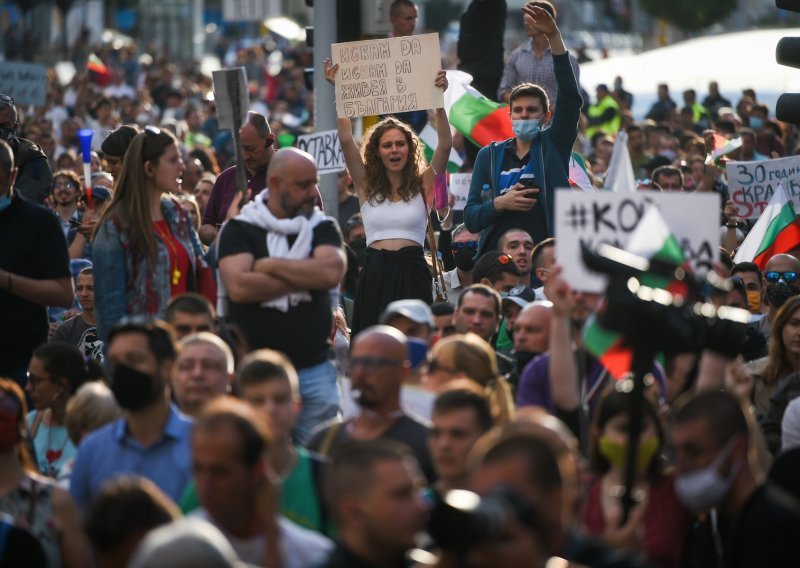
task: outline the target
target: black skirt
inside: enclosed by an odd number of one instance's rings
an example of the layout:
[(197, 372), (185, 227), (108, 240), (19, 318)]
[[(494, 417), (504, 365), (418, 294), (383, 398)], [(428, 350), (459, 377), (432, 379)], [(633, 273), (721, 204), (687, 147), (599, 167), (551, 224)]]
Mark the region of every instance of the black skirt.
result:
[(362, 330), (378, 323), (379, 317), (389, 303), (403, 299), (419, 299), (428, 304), (432, 303), (432, 288), (433, 282), (430, 269), (425, 259), (422, 247), (412, 246), (395, 251), (367, 248), (364, 265), (360, 273), (354, 303), (351, 333), (353, 337)]

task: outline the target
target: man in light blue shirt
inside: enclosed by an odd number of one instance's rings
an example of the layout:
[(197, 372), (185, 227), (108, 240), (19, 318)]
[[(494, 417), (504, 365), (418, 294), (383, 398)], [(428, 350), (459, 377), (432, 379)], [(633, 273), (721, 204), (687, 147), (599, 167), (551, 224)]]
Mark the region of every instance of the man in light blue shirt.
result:
[(169, 380), (175, 357), (175, 348), (170, 333), (161, 322), (123, 323), (112, 330), (108, 339), (107, 359), (111, 367), (111, 388), (119, 405), (124, 411), (124, 417), (91, 434), (80, 443), (69, 489), (79, 505), (85, 512), (92, 498), (106, 481), (119, 475), (136, 475), (150, 479), (168, 496), (178, 502), (191, 474), (190, 438), (193, 422), (170, 404)]

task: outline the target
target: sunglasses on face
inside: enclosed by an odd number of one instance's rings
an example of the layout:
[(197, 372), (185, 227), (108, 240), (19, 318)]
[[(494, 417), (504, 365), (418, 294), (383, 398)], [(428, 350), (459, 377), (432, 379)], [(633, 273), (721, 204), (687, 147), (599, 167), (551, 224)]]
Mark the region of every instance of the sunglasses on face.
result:
[(451, 249), (455, 251), (462, 250), (460, 249), (467, 248), (473, 250), (477, 250), (478, 246), (478, 241), (468, 241), (464, 242), (453, 242), (451, 245)]
[(763, 274), (768, 283), (778, 283), (782, 279), (788, 284), (794, 283), (798, 278), (798, 272), (790, 271), (786, 272), (770, 271)]

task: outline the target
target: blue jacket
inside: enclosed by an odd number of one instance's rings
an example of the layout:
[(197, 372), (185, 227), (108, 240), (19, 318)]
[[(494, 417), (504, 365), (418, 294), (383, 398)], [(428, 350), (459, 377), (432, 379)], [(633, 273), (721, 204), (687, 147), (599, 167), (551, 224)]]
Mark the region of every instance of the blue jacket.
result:
[[(93, 243), (94, 285), (94, 300), (98, 335), (105, 342), (112, 327), (125, 316), (144, 316), (163, 318), (167, 304), (171, 296), (169, 252), (163, 241), (157, 237), (157, 261), (153, 267), (146, 259), (136, 259), (130, 248), (128, 237), (119, 220), (110, 217), (96, 232)], [(173, 198), (162, 198), (161, 205), (164, 216), (172, 232), (187, 251), (192, 269), (188, 275), (188, 290), (196, 290), (196, 269), (202, 262), (203, 251), (196, 232), (187, 215)]]
[(478, 256), (485, 251), (497, 249), (497, 238), (512, 228), (522, 229), (528, 232), (536, 243), (554, 235), (554, 193), (556, 188), (569, 188), (569, 162), (578, 130), (578, 123), (582, 101), (568, 55), (553, 55), (558, 92), (551, 125), (543, 130), (532, 142), (530, 154), (532, 162), (533, 174), (542, 187), (537, 203), (532, 210), (525, 212), (496, 211), (493, 201), (505, 188), (498, 187), (504, 159), (504, 151), (514, 152), (514, 138), (499, 142), (495, 142), (481, 149), (476, 158), (464, 216), (467, 229), (474, 233), (481, 233)]

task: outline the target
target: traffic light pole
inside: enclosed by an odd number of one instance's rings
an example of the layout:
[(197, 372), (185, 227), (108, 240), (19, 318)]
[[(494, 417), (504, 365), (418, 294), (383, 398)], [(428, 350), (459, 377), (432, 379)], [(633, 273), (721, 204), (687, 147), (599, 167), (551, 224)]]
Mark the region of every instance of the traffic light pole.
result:
[[(329, 0), (322, 0), (314, 3), (313, 11), (314, 37), (313, 55), (314, 109), (315, 131), (319, 132), (336, 128), (336, 114), (334, 102), (334, 89), (325, 79), (323, 65), (323, 59), (330, 57), (330, 45), (336, 42), (337, 3)], [(333, 217), (338, 217), (338, 201), (337, 178), (336, 174), (322, 174), (320, 178), (319, 186), (326, 214)]]

